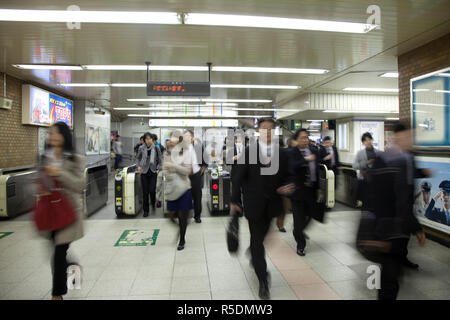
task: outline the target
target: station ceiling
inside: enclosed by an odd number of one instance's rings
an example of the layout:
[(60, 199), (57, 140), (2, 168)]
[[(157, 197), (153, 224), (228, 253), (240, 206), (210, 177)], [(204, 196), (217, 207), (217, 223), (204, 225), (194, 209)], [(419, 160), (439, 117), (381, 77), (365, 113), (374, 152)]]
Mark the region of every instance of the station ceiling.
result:
[[(41, 63), (87, 65), (145, 65), (145, 60), (155, 65), (205, 66), (208, 61), (219, 66), (327, 69), (325, 74), (264, 73), (238, 72), (212, 72), (211, 79), (212, 84), (249, 84), (302, 86), (296, 90), (238, 89), (213, 88), (211, 98), (246, 99), (270, 99), (273, 103), (259, 104), (238, 104), (244, 107), (270, 107), (276, 103), (279, 107), (301, 94), (312, 91), (340, 91), (346, 87), (397, 88), (397, 79), (378, 77), (383, 73), (397, 70), (397, 56), (450, 32), (450, 4), (448, 0), (383, 1), (341, 0), (337, 1), (291, 0), (171, 0), (167, 1), (153, 0), (118, 1), (80, 0), (75, 2), (62, 0), (1, 0), (0, 9), (65, 10), (68, 6), (76, 4), (81, 10), (128, 11), (165, 11), (183, 13), (213, 13), (324, 20), (365, 23), (370, 14), (365, 11), (373, 3), (381, 8), (381, 28), (360, 34), (354, 33), (240, 27), (102, 23), (81, 23), (81, 29), (68, 29), (65, 23), (43, 22), (0, 22), (0, 70), (25, 80), (29, 80), (60, 91), (77, 99), (89, 99), (106, 108), (126, 106), (136, 106), (137, 102), (127, 102), (131, 98), (146, 98), (145, 88), (64, 88), (57, 83), (146, 83), (146, 71), (106, 71), (92, 70), (70, 71), (51, 71), (21, 70), (11, 65), (22, 63)], [(207, 81), (207, 72), (191, 71), (151, 71), (150, 80), (189, 81)], [(113, 111), (113, 118), (126, 118), (127, 111)], [(239, 114), (252, 114), (251, 110)]]

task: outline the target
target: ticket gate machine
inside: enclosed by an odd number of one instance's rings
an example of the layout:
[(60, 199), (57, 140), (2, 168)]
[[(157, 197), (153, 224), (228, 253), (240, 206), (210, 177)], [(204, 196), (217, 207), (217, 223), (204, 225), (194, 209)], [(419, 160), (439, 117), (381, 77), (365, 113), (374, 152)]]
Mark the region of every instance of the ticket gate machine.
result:
[(322, 195), (324, 195), (325, 199), (324, 198), (326, 208), (333, 208), (335, 204), (335, 178), (334, 173), (332, 170), (328, 170), (328, 168), (324, 165), (322, 163), (319, 167), (319, 187), (321, 191)]
[(114, 188), (115, 192), (115, 196), (114, 200), (115, 202), (115, 211), (117, 216), (137, 216), (142, 209), (142, 190), (141, 181), (138, 174), (136, 165), (132, 165), (134, 166), (125, 167), (115, 175), (115, 184)]
[(209, 195), (207, 204), (211, 214), (229, 214), (230, 209), (231, 195), (231, 177), (229, 172), (223, 169), (222, 165), (214, 165), (207, 169), (207, 185), (209, 189)]

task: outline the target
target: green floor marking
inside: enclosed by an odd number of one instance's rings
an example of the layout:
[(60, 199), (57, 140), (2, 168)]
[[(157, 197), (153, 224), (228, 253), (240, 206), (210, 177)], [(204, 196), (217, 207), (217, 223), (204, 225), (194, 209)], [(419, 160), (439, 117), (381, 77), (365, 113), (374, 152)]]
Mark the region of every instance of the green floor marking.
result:
[(13, 233), (14, 232), (0, 232), (0, 239), (1, 239)]
[(151, 246), (156, 244), (157, 237), (159, 233), (159, 229), (154, 229), (151, 236), (151, 231), (133, 230), (125, 230), (117, 241), (114, 246), (146, 246), (152, 241)]

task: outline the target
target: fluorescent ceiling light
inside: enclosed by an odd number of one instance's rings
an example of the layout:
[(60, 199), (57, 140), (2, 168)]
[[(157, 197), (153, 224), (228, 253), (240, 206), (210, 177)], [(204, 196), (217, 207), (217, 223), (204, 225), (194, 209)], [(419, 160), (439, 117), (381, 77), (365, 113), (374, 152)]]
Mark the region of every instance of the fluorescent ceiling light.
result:
[(182, 115), (165, 115), (165, 116), (146, 114), (128, 114), (129, 117), (138, 117), (159, 118), (201, 118), (219, 119), (224, 119), (245, 118), (259, 118), (267, 116), (265, 115), (241, 115), (225, 116), (201, 115), (200, 116), (190, 115), (186, 116)]
[(450, 93), (450, 90), (434, 90), (435, 92), (440, 93)]
[(398, 78), (399, 75), (398, 72), (386, 72), (388, 73), (384, 73), (379, 76), (381, 77), (396, 78)]
[(425, 103), (420, 103), (414, 102), (415, 105), (431, 106), (447, 107), (446, 106), (445, 104), (441, 104)]
[(322, 69), (312, 69), (290, 68), (277, 68), (255, 67), (244, 67), (222, 66), (213, 66), (211, 71), (232, 72), (249, 72), (272, 73), (288, 73), (311, 74), (323, 74), (328, 72), (328, 70)]
[(360, 33), (366, 33), (377, 27), (377, 25), (362, 23), (343, 22), (323, 20), (299, 19), (273, 17), (238, 15), (216, 14), (191, 13), (186, 14), (184, 23), (190, 25), (226, 26), (239, 27), (245, 27), (268, 28), (281, 29), (304, 30), (324, 31), (337, 32)]
[(43, 64), (13, 64), (14, 67), (22, 69), (44, 70), (82, 70), (84, 69), (80, 66), (74, 65), (63, 65)]
[(296, 112), (300, 110), (296, 109), (282, 109), (264, 108), (232, 108), (233, 111), (273, 111), (271, 112), (275, 111), (278, 112), (282, 111), (291, 112), (293, 111)]
[[(90, 70), (147, 70), (147, 65), (83, 65), (83, 68)], [(208, 66), (172, 66), (154, 65), (150, 65), (148, 70), (155, 71), (208, 71)]]
[(437, 75), (444, 77), (450, 77), (450, 73), (440, 73)]
[(426, 92), (430, 91), (430, 89), (413, 89), (413, 92)]
[(308, 122), (322, 122), (325, 120), (305, 120)]
[(158, 108), (150, 107), (128, 107), (119, 107), (117, 108), (112, 108), (115, 110), (130, 110), (137, 111), (135, 110), (152, 111), (167, 111), (174, 110), (174, 108), (164, 107), (156, 107)]
[(238, 84), (211, 84), (211, 88), (239, 88), (260, 89), (280, 89), (293, 90), (301, 88), (300, 86), (282, 85), (258, 85)]
[(146, 101), (159, 102), (214, 102), (218, 103), (225, 102), (232, 102), (236, 103), (240, 102), (245, 103), (269, 103), (273, 101), (271, 100), (255, 99), (202, 99), (198, 98), (188, 99), (181, 99), (173, 98), (175, 99), (159, 98), (144, 98), (140, 99), (127, 99), (127, 101), (132, 102)]
[(0, 9), (0, 21), (12, 21), (35, 22), (68, 22), (91, 23), (121, 23), (144, 24), (179, 24), (178, 14), (174, 12), (149, 12), (117, 11), (91, 11), (55, 10), (27, 10), (5, 9)]
[(219, 102), (217, 103), (224, 102), (235, 102), (240, 103), (238, 102), (247, 103), (268, 103), (272, 102), (272, 100), (256, 99), (202, 99), (202, 101), (209, 102)]
[(399, 118), (384, 118), (387, 120), (399, 120)]
[(399, 112), (393, 111), (386, 111), (368, 110), (353, 111), (349, 110), (325, 110), (324, 113), (358, 113), (369, 114), (371, 113), (376, 114), (393, 113), (397, 113)]
[(399, 89), (381, 88), (357, 88), (350, 87), (342, 89), (344, 91), (357, 91), (374, 92), (398, 92), (399, 90)]
[(69, 87), (109, 87), (109, 84), (103, 83), (61, 83), (60, 86)]
[(145, 83), (114, 83), (110, 85), (113, 87), (145, 87), (148, 85)]

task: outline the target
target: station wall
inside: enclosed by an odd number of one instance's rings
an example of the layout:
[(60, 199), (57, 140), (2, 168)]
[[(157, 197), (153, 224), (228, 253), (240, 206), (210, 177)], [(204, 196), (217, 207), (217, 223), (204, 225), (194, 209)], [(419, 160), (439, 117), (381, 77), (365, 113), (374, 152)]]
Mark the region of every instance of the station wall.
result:
[(410, 114), (411, 110), (410, 101), (410, 79), (418, 76), (442, 69), (450, 66), (450, 33), (444, 36), (406, 53), (403, 54), (398, 57), (398, 68), (399, 76), (398, 80), (399, 92), (399, 112), (400, 120), (410, 123)]

